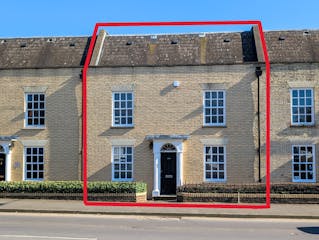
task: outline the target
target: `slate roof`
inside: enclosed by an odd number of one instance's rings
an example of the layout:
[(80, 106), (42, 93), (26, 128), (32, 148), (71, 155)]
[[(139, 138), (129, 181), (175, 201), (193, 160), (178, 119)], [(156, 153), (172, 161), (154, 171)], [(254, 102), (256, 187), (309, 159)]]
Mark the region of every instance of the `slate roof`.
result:
[(269, 56), (272, 63), (281, 63), (304, 62), (319, 62), (319, 31), (310, 31), (304, 30), (302, 31), (271, 31), (265, 33), (265, 38), (267, 43), (267, 47)]
[[(253, 62), (257, 62), (256, 48), (252, 30), (244, 32), (218, 33), (211, 33), (204, 35), (195, 34), (157, 35), (156, 38), (150, 35), (138, 36), (111, 36), (107, 35), (104, 41), (99, 61), (97, 66), (165, 66), (186, 65), (237, 64)], [(82, 67), (84, 62), (90, 39), (90, 37), (54, 37), (50, 38), (20, 38), (6, 39), (0, 38), (0, 69), (39, 68)], [(271, 63), (314, 62), (319, 62), (319, 30), (314, 31), (273, 31), (265, 32), (265, 36)]]
[[(201, 36), (197, 34), (167, 35), (158, 35), (155, 39), (151, 36), (106, 36), (103, 46), (100, 59), (98, 66), (153, 66), (151, 65), (162, 66), (189, 65), (212, 64), (232, 64), (243, 63), (251, 59), (256, 60), (253, 56), (249, 56), (254, 52), (244, 52), (248, 55), (244, 57), (243, 42), (250, 38), (243, 39), (240, 33), (214, 33)], [(254, 43), (250, 40), (250, 44)]]
[(90, 37), (53, 37), (51, 38), (26, 38), (0, 39), (0, 69), (32, 68), (46, 68), (69, 67), (81, 67), (84, 63), (86, 50), (87, 50)]

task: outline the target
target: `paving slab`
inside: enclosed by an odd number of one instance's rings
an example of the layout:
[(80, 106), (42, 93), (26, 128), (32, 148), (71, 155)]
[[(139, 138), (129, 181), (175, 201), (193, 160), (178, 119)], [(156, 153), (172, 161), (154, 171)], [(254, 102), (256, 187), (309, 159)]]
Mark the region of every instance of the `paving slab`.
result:
[(174, 208), (152, 207), (118, 207), (96, 206), (85, 206), (82, 201), (64, 200), (23, 199), (4, 199), (0, 199), (0, 212), (28, 212), (51, 213), (68, 213), (91, 214), (128, 215), (149, 215), (168, 216), (181, 217), (185, 216), (206, 217), (253, 218), (287, 218), (310, 219), (319, 219), (319, 204), (272, 204), (270, 209), (242, 209), (198, 208)]

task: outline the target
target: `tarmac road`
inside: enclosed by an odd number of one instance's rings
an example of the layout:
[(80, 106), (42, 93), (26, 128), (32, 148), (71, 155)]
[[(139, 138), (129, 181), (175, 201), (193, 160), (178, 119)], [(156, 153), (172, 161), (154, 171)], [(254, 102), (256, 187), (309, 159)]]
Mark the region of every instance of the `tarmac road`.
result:
[(148, 239), (152, 240), (163, 239), (185, 240), (218, 239), (224, 240), (233, 239), (259, 239), (257, 240), (270, 239), (319, 239), (319, 224), (318, 220), (278, 219), (248, 219), (204, 218), (184, 217), (180, 218), (168, 217), (136, 216), (118, 216), (74, 214), (44, 214), (22, 213), (0, 213), (0, 239), (17, 240), (25, 239), (80, 240), (107, 239), (117, 240), (124, 239), (135, 240)]

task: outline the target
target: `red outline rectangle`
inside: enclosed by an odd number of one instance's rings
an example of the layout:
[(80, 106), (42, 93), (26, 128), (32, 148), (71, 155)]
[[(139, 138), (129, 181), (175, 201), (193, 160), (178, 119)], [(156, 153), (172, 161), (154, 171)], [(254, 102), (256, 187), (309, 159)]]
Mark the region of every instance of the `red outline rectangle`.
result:
[[(249, 20), (247, 21), (220, 21), (174, 22), (121, 22), (99, 23), (95, 25), (82, 73), (83, 78), (82, 87), (82, 104), (83, 118), (82, 122), (83, 146), (83, 181), (84, 185), (83, 190), (83, 203), (88, 206), (105, 206), (152, 207), (164, 207), (187, 208), (238, 208), (261, 209), (270, 208), (270, 64), (265, 40), (261, 22), (257, 20)], [(139, 203), (117, 202), (98, 202), (88, 201), (88, 189), (87, 185), (88, 181), (87, 176), (87, 100), (87, 72), (93, 51), (94, 44), (96, 40), (98, 28), (101, 27), (134, 27), (157, 26), (203, 26), (206, 25), (257, 25), (259, 32), (263, 51), (266, 70), (266, 203), (264, 204), (200, 204), (186, 203)]]

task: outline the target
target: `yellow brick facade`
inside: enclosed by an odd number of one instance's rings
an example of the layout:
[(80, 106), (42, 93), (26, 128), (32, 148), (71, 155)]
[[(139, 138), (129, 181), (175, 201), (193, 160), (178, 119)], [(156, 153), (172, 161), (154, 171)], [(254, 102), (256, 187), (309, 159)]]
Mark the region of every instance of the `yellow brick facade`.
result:
[[(161, 171), (158, 161), (160, 147), (165, 143), (174, 143), (176, 148), (178, 184), (199, 183), (205, 182), (204, 159), (204, 145), (226, 146), (226, 183), (242, 183), (265, 182), (266, 94), (265, 73), (260, 41), (256, 29), (249, 32), (224, 34), (190, 35), (126, 36), (110, 36), (101, 31), (96, 43), (87, 76), (88, 144), (88, 181), (112, 181), (112, 146), (132, 146), (134, 152), (133, 181), (142, 181), (148, 184), (148, 197), (153, 196), (157, 179)], [(6, 180), (13, 181), (25, 180), (25, 147), (44, 147), (44, 180), (82, 180), (82, 68), (90, 38), (54, 38), (10, 39), (1, 42), (3, 54), (0, 76), (0, 158), (4, 155), (9, 166), (6, 170)], [(313, 48), (319, 32), (286, 31), (282, 32), (265, 32), (271, 64), (271, 182), (293, 182), (292, 145), (314, 145), (314, 183), (319, 181), (318, 152), (318, 123), (319, 69), (317, 53)], [(291, 126), (291, 100), (290, 91), (294, 88), (313, 88), (314, 124), (310, 126)], [(225, 100), (226, 126), (203, 126), (203, 98), (205, 90), (221, 90), (225, 92)], [(112, 125), (112, 96), (113, 92), (132, 92), (134, 96), (133, 127), (117, 127)], [(25, 128), (25, 94), (29, 91), (38, 92), (46, 95), (46, 107), (45, 128)], [(260, 81), (260, 130), (258, 124), (258, 97), (256, 67), (261, 67), (263, 71)], [(259, 166), (258, 137), (261, 141), (261, 161)], [(281, 34), (289, 36), (282, 41)], [(47, 55), (45, 49), (51, 49)]]
[[(227, 176), (226, 183), (247, 183), (256, 181), (257, 153), (257, 134), (256, 102), (257, 79), (255, 75), (255, 67), (251, 65), (226, 65), (222, 66), (148, 67), (127, 68), (123, 67), (115, 68), (90, 68), (88, 75), (88, 172), (89, 180), (111, 180), (112, 164), (112, 140), (116, 139), (125, 140), (134, 140), (134, 181), (146, 181), (150, 192), (153, 186), (154, 166), (152, 144), (145, 136), (154, 134), (167, 135), (175, 134), (190, 135), (190, 139), (183, 141), (183, 173), (184, 183), (204, 183), (204, 145), (202, 141), (206, 139), (225, 139), (227, 164), (226, 168)], [(226, 90), (226, 127), (203, 127), (203, 94), (206, 86), (211, 86), (211, 90)], [(112, 127), (112, 93), (114, 89), (131, 89), (134, 94), (134, 127), (126, 128), (120, 128)], [(180, 87), (173, 87), (173, 81), (179, 81)]]
[[(11, 150), (11, 181), (18, 181), (24, 180), (24, 147), (31, 145), (44, 147), (44, 180), (75, 180), (80, 179), (81, 175), (81, 95), (81, 80), (79, 76), (81, 69), (26, 69), (24, 70), (2, 70), (0, 74), (0, 90), (3, 101), (0, 101), (0, 122), (1, 120), (0, 133), (1, 136), (18, 136), (17, 140), (13, 142), (14, 145)], [(45, 88), (46, 102), (46, 119), (45, 127), (40, 129), (32, 129), (25, 127), (24, 121), (25, 117), (25, 87), (41, 87)]]

